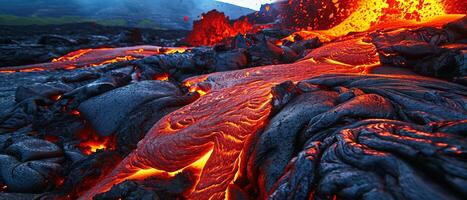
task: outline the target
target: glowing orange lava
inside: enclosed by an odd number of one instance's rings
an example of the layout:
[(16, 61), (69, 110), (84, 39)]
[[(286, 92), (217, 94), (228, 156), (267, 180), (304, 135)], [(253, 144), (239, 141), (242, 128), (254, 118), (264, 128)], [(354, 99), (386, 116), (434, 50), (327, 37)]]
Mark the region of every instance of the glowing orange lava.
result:
[(163, 174), (172, 177), (176, 175), (186, 169), (191, 168), (195, 169), (199, 172), (201, 172), (206, 163), (211, 155), (213, 150), (212, 149), (209, 151), (198, 160), (189, 165), (188, 166), (181, 169), (173, 172), (169, 172), (153, 168), (145, 169), (141, 169), (139, 170), (128, 178), (129, 179), (144, 179), (148, 177), (155, 176)]
[(72, 52), (62, 57), (58, 58), (52, 60), (52, 62), (57, 62), (70, 61), (74, 61), (78, 59), (84, 55), (93, 50), (91, 49), (81, 49), (83, 50), (78, 50), (74, 52)]
[(335, 36), (340, 36), (345, 35), (351, 32), (359, 32), (368, 30), (373, 25), (394, 20), (411, 20), (421, 22), (428, 21), (438, 16), (441, 16), (446, 14), (442, 3), (437, 0), (361, 0), (357, 9), (345, 20), (336, 26), (326, 31), (326, 33)]
[[(350, 4), (342, 5), (340, 1), (332, 1), (332, 5), (327, 5), (324, 7), (335, 7), (335, 13), (323, 13), (320, 15), (333, 15), (325, 19), (333, 18), (335, 16), (345, 17), (343, 21), (329, 29), (325, 30), (316, 30), (312, 31), (308, 30), (303, 30), (294, 34), (307, 38), (319, 37), (323, 41), (328, 41), (337, 37), (346, 35), (352, 32), (362, 32), (367, 30), (380, 24), (390, 24), (396, 21), (402, 26), (416, 22), (426, 22), (447, 14), (442, 2), (438, 0), (361, 0), (354, 4)], [(293, 36), (288, 37), (284, 40), (292, 40)], [(346, 5), (346, 9), (338, 9), (342, 7)], [(349, 14), (346, 13), (350, 10), (354, 11)], [(386, 25), (386, 27), (394, 27), (390, 25)], [(307, 19), (299, 19), (303, 21)], [(322, 16), (317, 17), (322, 19)], [(379, 26), (379, 28), (385, 28), (380, 26)]]
[(84, 153), (88, 155), (89, 155), (97, 151), (98, 150), (104, 150), (108, 147), (106, 147), (106, 142), (104, 141), (100, 142), (94, 141), (89, 141), (91, 142), (87, 142), (81, 143), (80, 147), (82, 148)]
[(16, 67), (10, 67), (0, 68), (0, 73), (28, 72), (60, 69), (71, 70), (76, 68), (91, 67), (120, 62), (133, 60), (150, 56), (161, 54), (167, 54), (182, 53), (190, 49), (182, 47), (173, 47), (169, 48), (154, 46), (137, 46), (133, 47), (113, 48), (84, 49), (73, 52), (59, 58), (54, 59), (49, 63), (36, 64)]

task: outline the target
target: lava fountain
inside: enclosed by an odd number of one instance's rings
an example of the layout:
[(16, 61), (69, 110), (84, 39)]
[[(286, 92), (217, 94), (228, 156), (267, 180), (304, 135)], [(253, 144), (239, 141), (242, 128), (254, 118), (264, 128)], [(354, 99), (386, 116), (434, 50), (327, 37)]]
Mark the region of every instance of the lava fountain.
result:
[[(367, 73), (369, 68), (379, 65), (379, 57), (373, 44), (364, 42), (361, 38), (326, 45), (311, 52), (307, 58), (299, 62), (285, 65), (266, 66), (242, 70), (211, 74), (188, 79), (185, 84), (190, 87), (190, 91), (197, 91), (200, 95), (198, 100), (166, 116), (156, 123), (143, 140), (138, 143), (138, 148), (126, 157), (115, 169), (96, 185), (82, 195), (80, 199), (90, 199), (95, 195), (109, 190), (114, 185), (131, 178), (143, 178), (159, 174), (173, 175), (188, 168), (199, 170), (199, 178), (192, 190), (185, 195), (189, 199), (228, 199), (228, 188), (240, 175), (239, 168), (245, 162), (243, 152), (248, 148), (247, 144), (267, 123), (272, 107), (271, 87), (286, 81), (298, 81), (319, 75), (330, 73)], [(351, 10), (355, 10), (343, 21), (330, 29), (316, 33), (334, 37), (346, 35), (350, 32), (365, 31), (376, 25), (398, 19), (411, 20), (421, 22), (425, 22), (435, 17), (446, 14), (442, 4), (435, 0), (412, 0), (408, 1), (394, 0), (362, 0)], [(335, 6), (339, 1), (332, 1)]]

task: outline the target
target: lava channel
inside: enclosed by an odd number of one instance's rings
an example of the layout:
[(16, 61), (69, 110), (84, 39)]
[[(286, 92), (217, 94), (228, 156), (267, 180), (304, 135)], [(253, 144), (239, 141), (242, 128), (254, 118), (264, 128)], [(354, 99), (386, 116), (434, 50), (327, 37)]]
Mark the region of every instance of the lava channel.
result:
[[(94, 187), (83, 195), (80, 199), (90, 199), (95, 195), (109, 190), (112, 186), (130, 178), (153, 175), (159, 173), (166, 173), (173, 174), (195, 165), (199, 168), (201, 159), (201, 173), (198, 181), (194, 188), (186, 197), (190, 199), (225, 199), (228, 192), (226, 188), (238, 178), (239, 165), (243, 162), (242, 153), (245, 149), (245, 143), (266, 125), (272, 106), (271, 102), (272, 98), (271, 87), (286, 81), (298, 81), (318, 75), (329, 73), (362, 73), (366, 72), (365, 68), (360, 66), (367, 66), (378, 61), (378, 55), (370, 52), (376, 51), (373, 45), (368, 43), (358, 45), (366, 45), (370, 48), (362, 48), (362, 51), (349, 51), (348, 57), (330, 58), (328, 54), (321, 54), (317, 52), (314, 59), (308, 59), (292, 64), (267, 66), (235, 71), (211, 74), (192, 78), (186, 81), (186, 84), (191, 86), (191, 90), (203, 94), (198, 100), (168, 115), (155, 124), (144, 139), (138, 143), (138, 148), (129, 155), (108, 175)], [(351, 64), (337, 64), (358, 56), (367, 58)], [(347, 43), (339, 49), (351, 48), (355, 43)], [(199, 91), (207, 85), (209, 85), (209, 90)], [(351, 40), (356, 43), (361, 40)], [(373, 56), (360, 56), (362, 54)], [(329, 63), (329, 59), (335, 61)]]

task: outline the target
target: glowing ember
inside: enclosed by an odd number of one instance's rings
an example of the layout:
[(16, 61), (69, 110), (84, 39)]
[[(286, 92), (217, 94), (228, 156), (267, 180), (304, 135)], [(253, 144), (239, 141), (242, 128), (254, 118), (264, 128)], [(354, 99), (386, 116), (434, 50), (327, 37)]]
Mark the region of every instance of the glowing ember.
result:
[(222, 13), (215, 10), (209, 12), (202, 15), (201, 20), (194, 21), (192, 33), (187, 37), (187, 42), (194, 46), (209, 45), (213, 45), (225, 39), (233, 37), (239, 34), (245, 34), (252, 30), (253, 26), (249, 23), (247, 18), (242, 20), (238, 20), (231, 24), (228, 17), (227, 17)]
[(169, 79), (169, 75), (168, 73), (164, 73), (162, 74), (156, 75), (154, 78), (154, 80), (164, 81), (168, 81)]
[(72, 116), (73, 115), (80, 116), (80, 112), (76, 110), (72, 110), (74, 111), (71, 111)]
[(108, 138), (103, 138), (105, 139), (101, 139), (83, 142), (79, 144), (80, 149), (86, 154), (89, 155), (99, 150), (103, 150), (110, 149), (109, 147), (111, 146), (110, 144), (111, 140)]
[(82, 131), (77, 134), (77, 137), (79, 137), (81, 142), (78, 146), (86, 155), (89, 155), (98, 151), (99, 150), (111, 150), (115, 149), (114, 146), (115, 142), (113, 137), (110, 136), (106, 137), (101, 137), (93, 130), (89, 127), (86, 127), (86, 129)]

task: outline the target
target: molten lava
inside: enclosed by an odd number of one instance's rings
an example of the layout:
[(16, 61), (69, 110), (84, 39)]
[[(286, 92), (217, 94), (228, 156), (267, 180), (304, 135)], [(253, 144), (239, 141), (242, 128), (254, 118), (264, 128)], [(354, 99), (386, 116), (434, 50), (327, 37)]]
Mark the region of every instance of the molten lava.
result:
[(368, 30), (372, 26), (378, 23), (388, 22), (394, 20), (411, 20), (421, 22), (430, 20), (438, 16), (446, 15), (443, 5), (437, 0), (362, 0), (355, 11), (345, 20), (336, 26), (328, 30), (328, 33), (334, 36), (340, 36), (345, 35), (351, 32), (359, 32)]
[[(309, 4), (297, 4), (297, 1), (290, 0), (289, 3), (291, 5), (289, 11), (285, 14), (286, 20), (292, 28), (301, 29), (302, 31), (295, 33), (305, 38), (309, 38), (318, 37), (323, 40), (328, 41), (337, 37), (346, 35), (352, 32), (362, 32), (379, 25), (389, 24), (396, 21), (401, 26), (415, 22), (426, 22), (447, 14), (444, 4), (438, 0), (381, 0), (339, 1), (335, 0), (331, 1), (301, 0), (298, 2), (308, 2)], [(312, 21), (308, 20), (308, 16), (315, 16)], [(389, 28), (394, 28), (390, 25), (385, 25)], [(292, 36), (286, 39), (291, 41)], [(305, 14), (307, 17), (301, 16)], [(378, 28), (386, 28), (380, 26)]]
[(235, 20), (232, 25), (227, 17), (222, 13), (214, 10), (207, 13), (203, 14), (200, 20), (194, 22), (193, 26), (193, 30), (187, 38), (187, 42), (194, 46), (211, 45), (217, 44), (225, 39), (233, 37), (239, 34), (245, 34), (251, 31), (253, 28), (252, 24), (249, 23), (247, 17), (242, 20)]
[(25, 72), (40, 71), (49, 70), (64, 69), (69, 70), (77, 68), (98, 66), (113, 63), (138, 59), (159, 54), (165, 54), (182, 53), (189, 49), (188, 48), (178, 47), (166, 48), (154, 46), (134, 46), (136, 47), (112, 48), (84, 49), (73, 52), (59, 58), (54, 59), (49, 63), (36, 64), (17, 67), (6, 67), (0, 69), (0, 73)]

